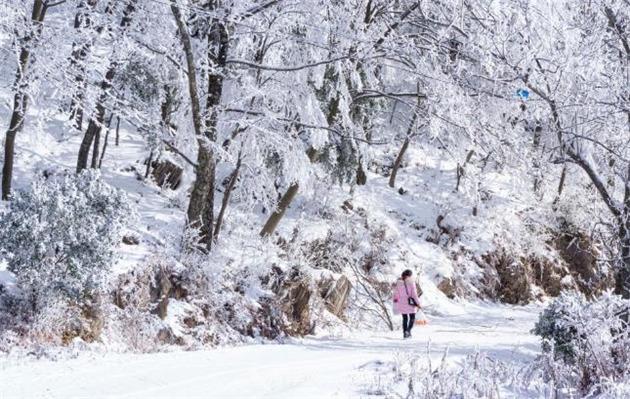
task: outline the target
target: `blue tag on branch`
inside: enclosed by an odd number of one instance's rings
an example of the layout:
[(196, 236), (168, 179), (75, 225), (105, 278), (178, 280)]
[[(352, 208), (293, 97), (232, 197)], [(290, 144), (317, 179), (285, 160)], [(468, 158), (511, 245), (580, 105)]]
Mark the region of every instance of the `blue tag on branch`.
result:
[(516, 92), (517, 96), (524, 100), (526, 100), (528, 99), (530, 94), (528, 90), (526, 89), (518, 89)]

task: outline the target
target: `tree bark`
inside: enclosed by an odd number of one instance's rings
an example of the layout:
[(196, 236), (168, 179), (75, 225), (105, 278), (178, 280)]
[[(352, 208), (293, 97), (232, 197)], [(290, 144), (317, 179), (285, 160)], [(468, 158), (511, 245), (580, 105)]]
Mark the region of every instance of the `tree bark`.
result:
[(197, 165), (195, 169), (197, 177), (194, 184), (189, 205), (187, 211), (188, 223), (193, 227), (199, 228), (202, 238), (207, 237), (208, 227), (203, 232), (202, 225), (202, 216), (206, 206), (209, 181), (203, 177), (207, 176), (203, 169), (208, 167), (208, 156), (204, 139), (204, 130), (203, 121), (201, 115), (201, 104), (198, 91), (197, 76), (197, 71), (193, 48), (187, 25), (181, 11), (177, 5), (176, 0), (172, 0), (171, 9), (177, 26), (180, 39), (185, 56), (188, 72), (187, 77), (188, 89), (190, 97), (193, 125), (199, 148), (198, 152)]
[(28, 66), (31, 53), (31, 49), (28, 45), (28, 42), (34, 42), (40, 35), (47, 8), (43, 0), (34, 0), (31, 18), (31, 21), (35, 29), (30, 35), (25, 38), (26, 45), (21, 48), (19, 57), (14, 90), (15, 90), (12, 113), (9, 126), (6, 135), (4, 153), (4, 160), (2, 176), (2, 200), (9, 200), (11, 193), (16, 135), (22, 130), (28, 106), (28, 97), (26, 92), (28, 87)]
[(107, 98), (107, 91), (111, 88), (117, 65), (114, 61), (105, 75), (105, 79), (101, 83), (100, 87), (102, 92), (96, 106), (96, 114), (90, 118), (87, 129), (85, 133), (79, 148), (76, 172), (78, 173), (87, 168), (91, 148), (95, 138), (99, 134), (103, 124), (106, 110), (104, 105)]
[[(621, 260), (616, 275), (616, 279), (615, 293), (626, 299), (630, 299), (630, 162), (628, 162), (625, 183), (623, 202), (621, 215), (619, 219), (619, 233)], [(604, 10), (608, 20), (608, 26), (616, 33), (621, 44), (624, 50), (620, 55), (620, 59), (624, 67), (627, 68), (630, 57), (630, 41), (626, 30), (627, 26), (619, 22), (618, 17), (610, 7), (605, 6)], [(622, 317), (627, 326), (630, 318), (630, 311), (625, 311)], [(628, 129), (627, 134), (630, 133), (630, 111), (626, 111), (628, 122)]]
[[(620, 222), (619, 233), (621, 260), (617, 271), (616, 278), (615, 293), (626, 299), (630, 299), (630, 161), (627, 167), (627, 172), (625, 182), (623, 209), (623, 215)], [(627, 323), (629, 315), (626, 312), (625, 317)]]
[[(105, 114), (106, 110), (105, 105), (108, 95), (108, 91), (112, 88), (112, 83), (117, 71), (118, 65), (118, 61), (112, 61), (103, 80), (100, 85), (101, 94), (97, 102), (95, 115), (90, 118), (87, 129), (82, 140), (78, 153), (77, 166), (76, 170), (78, 174), (87, 167), (90, 151), (95, 137), (99, 134), (104, 122)], [(123, 16), (120, 25), (123, 32), (130, 26), (132, 16), (136, 9), (135, 0), (131, 0), (123, 12)], [(91, 166), (94, 167), (94, 158)]]
[[(405, 154), (409, 146), (410, 142), (409, 134), (407, 135), (401, 147), (397, 157), (393, 165), (389, 180), (389, 185), (391, 188), (395, 188), (395, 184), (398, 170), (401, 166)], [(415, 123), (415, 115), (414, 118), (414, 122), (411, 124)]]
[(362, 159), (360, 157), (359, 159), (359, 164), (357, 168), (356, 177), (355, 181), (357, 185), (362, 186), (360, 185), (365, 185), (367, 182), (367, 176), (363, 167)]
[(120, 127), (120, 116), (117, 116), (116, 132), (115, 143), (116, 146), (119, 146), (120, 142), (120, 133), (119, 135)]
[[(299, 190), (299, 185), (298, 182), (291, 184), (285, 193), (281, 198), (276, 209), (269, 217), (259, 234), (262, 238), (273, 234), (279, 223), (282, 219), (286, 211), (291, 204)], [(320, 155), (312, 146), (306, 152), (311, 163), (316, 163)]]
[(214, 231), (214, 241), (216, 242), (220, 233), (222, 225), (223, 220), (229, 203), (230, 198), (236, 183), (241, 168), (242, 160), (241, 152), (239, 152), (237, 163), (234, 170), (231, 174), (226, 188), (223, 196), (221, 209), (218, 215)]
[(100, 155), (99, 161), (98, 164), (98, 168), (100, 169), (102, 165), (103, 159), (105, 155), (108, 145), (109, 138), (111, 125), (113, 118), (114, 114), (112, 113), (109, 120), (107, 124), (106, 134), (104, 140), (103, 149)]
[(147, 160), (147, 164), (144, 178), (147, 179), (149, 177), (153, 161), (154, 156), (154, 152), (152, 149), (149, 154), (149, 156)]
[(193, 122), (193, 128), (197, 137), (201, 137), (203, 132), (199, 94), (198, 93), (197, 77), (196, 66), (191, 38), (184, 18), (175, 0), (172, 0), (171, 8), (178, 30), (179, 36), (184, 52), (188, 71), (187, 76), (187, 80), (190, 99), (191, 97), (191, 107)]
[(98, 129), (94, 137), (94, 140), (92, 154), (91, 168), (95, 170), (98, 166), (98, 163), (100, 147), (100, 140), (102, 128)]
[(292, 202), (296, 195), (299, 190), (299, 184), (293, 183), (288, 189), (282, 197), (279, 202), (276, 210), (271, 214), (260, 233), (260, 237), (266, 237), (272, 235), (275, 231), (279, 223), (282, 219), (285, 213), (289, 206)]
[[(200, 229), (200, 242), (207, 250), (211, 250), (213, 239), (215, 177), (216, 171), (216, 161), (214, 151), (209, 144), (216, 141), (216, 130), (218, 119), (218, 107), (220, 103), (223, 89), (223, 76), (222, 72), (226, 64), (229, 44), (227, 28), (224, 21), (215, 18), (211, 24), (207, 40), (207, 55), (208, 63), (215, 67), (210, 69), (208, 77), (208, 89), (206, 101), (206, 112), (208, 116), (206, 120), (202, 121), (200, 104), (197, 85), (195, 60), (189, 32), (186, 23), (176, 2), (172, 0), (171, 9), (176, 21), (184, 50), (188, 69), (188, 83), (192, 109), (194, 127), (199, 147), (197, 160), (196, 175), (187, 212), (188, 220), (191, 227)], [(217, 3), (211, 3), (211, 7), (218, 7)]]
[(621, 261), (616, 273), (615, 284), (615, 294), (619, 295), (626, 299), (630, 299), (630, 223), (627, 222), (620, 226), (619, 232), (621, 249)]
[[(539, 152), (542, 133), (542, 128), (539, 123), (535, 123), (537, 124), (533, 128), (533, 160), (532, 165), (535, 173), (533, 185), (533, 189), (535, 194), (541, 198), (541, 186), (542, 180), (541, 175), (541, 161), (540, 159), (541, 155)], [(558, 196), (562, 190), (560, 187)]]
[(470, 150), (467, 154), (467, 155), (464, 161), (460, 166), (459, 162), (457, 165), (456, 174), (456, 186), (455, 191), (458, 192), (461, 183), (461, 179), (465, 176), (465, 168), (472, 158), (474, 154), (474, 150)]
[(415, 110), (411, 121), (406, 133), (405, 139), (397, 157), (393, 165), (392, 170), (389, 181), (389, 186), (394, 189), (398, 170), (400, 167), (404, 158), (404, 156), (409, 146), (411, 138), (413, 137), (413, 130), (416, 124), (417, 120), (422, 97), (420, 94), (420, 86), (418, 82), (417, 93), (418, 93), (417, 102), (417, 106)]
[(557, 209), (558, 205), (560, 201), (561, 195), (564, 189), (566, 178), (568, 165), (564, 163), (561, 173), (560, 179), (558, 185), (557, 193), (555, 198), (552, 204), (552, 208), (555, 212)]
[[(75, 42), (72, 46), (72, 51), (70, 59), (70, 66), (76, 69), (75, 76), (75, 86), (70, 105), (71, 112), (70, 119), (74, 121), (74, 125), (80, 132), (82, 128), (84, 112), (82, 107), (86, 88), (86, 72), (85, 61), (93, 43), (79, 43)], [(74, 28), (78, 33), (84, 28), (89, 28), (91, 25), (90, 14), (97, 5), (98, 0), (81, 0), (77, 6), (74, 23)], [(96, 29), (96, 36), (102, 32), (103, 28), (102, 26)]]

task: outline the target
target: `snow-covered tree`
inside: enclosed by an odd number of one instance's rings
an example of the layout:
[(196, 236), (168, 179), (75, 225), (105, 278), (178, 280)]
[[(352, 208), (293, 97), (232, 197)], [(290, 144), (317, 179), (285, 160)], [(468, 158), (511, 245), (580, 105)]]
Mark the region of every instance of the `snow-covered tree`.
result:
[(34, 307), (40, 306), (47, 298), (60, 296), (78, 300), (102, 287), (107, 275), (116, 260), (116, 249), (120, 242), (123, 229), (133, 218), (134, 211), (124, 192), (113, 188), (102, 180), (99, 173), (94, 171), (86, 171), (78, 175), (54, 176), (35, 180), (29, 190), (17, 192), (5, 214), (0, 217), (0, 247), (7, 255), (9, 268), (17, 277), (19, 285), (33, 302)]
[(33, 54), (41, 45), (45, 18), (50, 9), (62, 5), (66, 1), (56, 2), (45, 0), (35, 0), (24, 2), (19, 2), (5, 6), (2, 12), (12, 26), (13, 43), (16, 48), (17, 54), (15, 78), (13, 85), (13, 101), (12, 112), (4, 143), (4, 158), (2, 176), (2, 201), (10, 198), (12, 184), (16, 136), (23, 129), (28, 108), (32, 82), (38, 76), (32, 72), (32, 62)]
[[(607, 237), (618, 243), (614, 261), (617, 271), (616, 293), (630, 298), (630, 163), (630, 113), (629, 108), (630, 34), (627, 27), (630, 16), (627, 2), (610, 0), (583, 2), (542, 0), (534, 2), (511, 0), (497, 1), (467, 1), (471, 33), (466, 55), (481, 65), (477, 86), (492, 94), (498, 91), (520, 98), (520, 112), (507, 102), (492, 101), (507, 117), (507, 121), (522, 138), (512, 133), (502, 139), (534, 158), (529, 169), (535, 180), (534, 187), (540, 190), (542, 160), (547, 159), (547, 164), (562, 167), (549, 170), (558, 176), (558, 189), (556, 194), (559, 198), (568, 179), (576, 179), (578, 184), (601, 200), (602, 212), (592, 216), (602, 221)], [(485, 95), (486, 101), (491, 101), (491, 95)], [(531, 141), (526, 146), (523, 138)]]

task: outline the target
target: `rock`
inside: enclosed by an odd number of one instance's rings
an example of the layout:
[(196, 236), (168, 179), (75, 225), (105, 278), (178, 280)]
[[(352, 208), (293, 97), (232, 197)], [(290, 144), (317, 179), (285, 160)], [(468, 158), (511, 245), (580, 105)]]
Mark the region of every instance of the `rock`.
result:
[(176, 299), (183, 299), (188, 297), (188, 289), (186, 288), (186, 284), (183, 277), (180, 274), (172, 273), (169, 278), (171, 285), (170, 296)]
[(169, 345), (174, 343), (175, 342), (175, 338), (170, 328), (166, 327), (163, 327), (158, 331), (156, 339), (162, 344)]
[(155, 277), (156, 281), (152, 291), (152, 298), (159, 303), (154, 311), (163, 321), (166, 318), (169, 301), (171, 290), (173, 286), (170, 280), (170, 272), (164, 268), (160, 268), (158, 272)]
[(525, 265), (521, 261), (508, 254), (503, 249), (499, 251), (487, 254), (482, 257), (485, 264), (483, 266), (486, 270), (486, 285), (490, 292), (503, 302), (511, 304), (526, 304), (532, 299), (531, 284), (529, 278), (530, 274)]
[(180, 299), (184, 299), (188, 297), (188, 290), (185, 284), (184, 278), (176, 272), (173, 272), (169, 266), (157, 266), (149, 267), (142, 272), (133, 271), (120, 277), (118, 285), (114, 293), (114, 303), (119, 307), (123, 309), (130, 305), (140, 308), (149, 307), (149, 304), (153, 308), (152, 312), (157, 315), (163, 320), (166, 316), (170, 298)]
[(283, 288), (284, 295), (281, 297), (280, 302), (287, 317), (289, 322), (287, 329), (290, 335), (306, 335), (312, 331), (312, 325), (310, 319), (310, 301), (312, 294), (310, 287), (304, 281), (293, 281), (287, 283)]
[(531, 271), (534, 282), (543, 290), (546, 295), (553, 296), (558, 296), (563, 289), (578, 288), (569, 286), (567, 284), (566, 276), (570, 277), (569, 272), (562, 264), (558, 264), (545, 259), (535, 259), (537, 258), (525, 260), (529, 262), (529, 268)]
[(349, 212), (353, 210), (354, 208), (351, 201), (349, 200), (345, 200), (343, 203), (342, 207), (341, 207), (344, 211)]
[(78, 338), (88, 343), (95, 342), (100, 338), (104, 325), (104, 316), (103, 316), (101, 299), (97, 297), (92, 299), (76, 310), (80, 310), (72, 316), (68, 321), (61, 335), (61, 340), (64, 345), (69, 345)]
[(127, 245), (139, 245), (140, 241), (140, 240), (137, 236), (131, 235), (126, 235), (122, 237), (122, 242)]
[(144, 309), (148, 307), (152, 300), (151, 286), (152, 278), (150, 270), (146, 269), (142, 270), (136, 269), (119, 276), (117, 285), (113, 293), (113, 303), (120, 308), (124, 309), (130, 306), (140, 309)]
[(151, 174), (156, 184), (162, 188), (169, 188), (175, 191), (180, 186), (183, 173), (183, 168), (168, 160), (153, 162), (153, 167)]
[(437, 286), (438, 289), (442, 292), (450, 299), (456, 298), (455, 297), (456, 288), (452, 279), (450, 278), (443, 278)]
[(612, 277), (600, 271), (597, 259), (599, 255), (595, 244), (590, 237), (580, 232), (574, 232), (568, 231), (556, 238), (554, 244), (558, 251), (562, 259), (566, 263), (569, 273), (572, 275), (579, 290), (589, 297), (595, 296), (613, 286)]
[(86, 342), (93, 342), (99, 338), (102, 332), (104, 325), (104, 319), (101, 300), (100, 297), (95, 299), (83, 307), (83, 316), (87, 322), (87, 328), (82, 332), (81, 338)]
[(262, 298), (259, 302), (260, 306), (252, 312), (252, 320), (247, 327), (244, 333), (252, 337), (263, 337), (269, 339), (276, 339), (286, 333), (283, 323), (283, 316), (276, 303), (272, 298), (266, 297), (268, 298)]
[(325, 303), (327, 309), (333, 314), (341, 319), (345, 319), (345, 310), (347, 306), (347, 301), (352, 288), (352, 284), (346, 276), (343, 275), (336, 280), (332, 279), (325, 281), (320, 287), (321, 296)]

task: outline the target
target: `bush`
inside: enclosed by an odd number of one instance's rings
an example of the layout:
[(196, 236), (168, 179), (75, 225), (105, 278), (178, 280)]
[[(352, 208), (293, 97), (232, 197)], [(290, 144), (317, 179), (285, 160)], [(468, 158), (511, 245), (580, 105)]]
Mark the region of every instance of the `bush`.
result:
[(560, 389), (571, 390), (578, 390), (583, 394), (600, 394), (607, 391), (611, 381), (617, 382), (630, 380), (630, 331), (621, 316), (630, 310), (630, 301), (608, 293), (589, 303), (582, 294), (565, 293), (554, 301), (541, 315), (533, 332), (542, 337), (544, 354), (538, 361), (538, 369)]
[(552, 351), (569, 362), (575, 358), (576, 352), (574, 346), (577, 342), (578, 332), (571, 317), (587, 304), (586, 299), (583, 294), (571, 294), (563, 293), (541, 313), (533, 331), (532, 332), (542, 338), (542, 347), (544, 351), (548, 352)]
[(543, 397), (541, 390), (535, 390), (522, 386), (520, 372), (518, 365), (497, 360), (490, 357), (486, 354), (478, 352), (468, 355), (458, 365), (450, 364), (446, 361), (449, 350), (445, 350), (442, 361), (434, 364), (427, 347), (427, 353), (421, 357), (416, 353), (398, 354), (393, 362), (381, 362), (369, 363), (361, 367), (368, 374), (364, 376), (366, 383), (362, 384), (363, 394), (393, 398), (424, 399), (456, 399), (475, 398), (498, 399), (505, 397)]
[(98, 171), (86, 171), (78, 175), (41, 178), (33, 183), (30, 190), (18, 192), (12, 200), (6, 213), (0, 220), (0, 249), (7, 253), (8, 269), (16, 275), (18, 286), (28, 295), (34, 309), (38, 310), (49, 299), (63, 297), (75, 301), (90, 297), (102, 286), (106, 272), (113, 264), (115, 247), (119, 244), (124, 226), (134, 214), (125, 194), (103, 182)]

